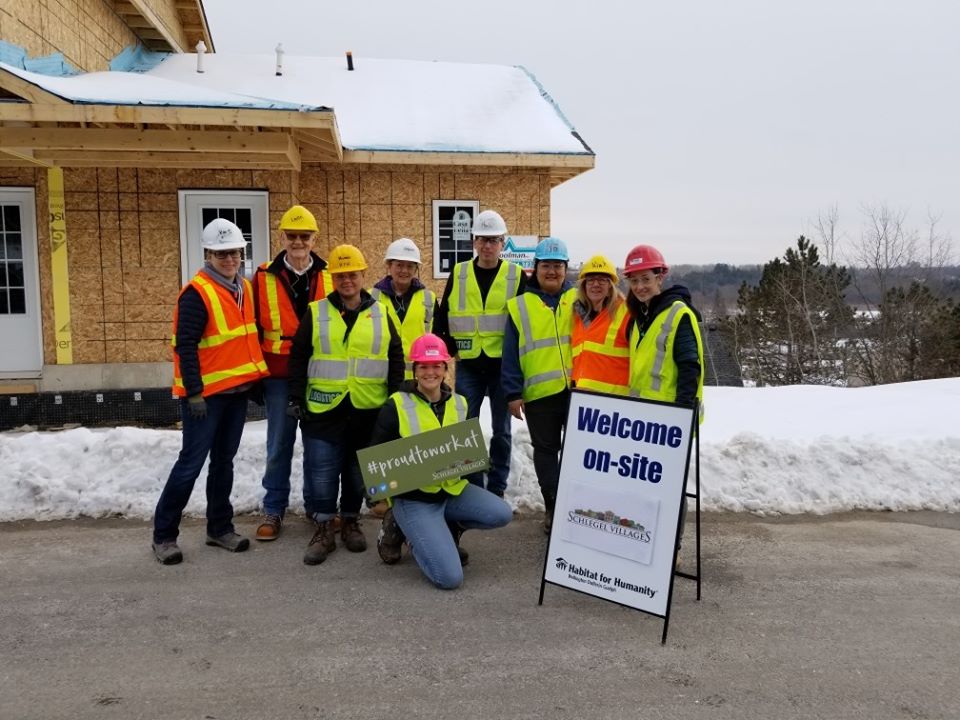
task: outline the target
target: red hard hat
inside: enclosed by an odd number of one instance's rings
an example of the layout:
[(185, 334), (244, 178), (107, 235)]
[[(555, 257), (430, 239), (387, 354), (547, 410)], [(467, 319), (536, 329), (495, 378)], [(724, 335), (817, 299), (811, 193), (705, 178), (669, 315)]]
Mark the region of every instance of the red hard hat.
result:
[(624, 271), (625, 275), (644, 270), (662, 268), (664, 275), (668, 270), (668, 266), (665, 261), (663, 256), (657, 249), (652, 246), (646, 245), (637, 245), (628, 252), (624, 265)]
[(447, 362), (451, 359), (443, 340), (436, 335), (431, 333), (427, 333), (414, 340), (410, 349), (410, 361), (423, 363), (442, 362)]

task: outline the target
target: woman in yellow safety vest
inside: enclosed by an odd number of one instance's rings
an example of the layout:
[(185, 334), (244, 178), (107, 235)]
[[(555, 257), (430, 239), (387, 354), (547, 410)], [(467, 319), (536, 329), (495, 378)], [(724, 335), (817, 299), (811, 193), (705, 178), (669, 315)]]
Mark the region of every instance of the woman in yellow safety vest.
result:
[(696, 409), (702, 404), (704, 368), (703, 347), (698, 324), (700, 316), (692, 304), (689, 289), (677, 284), (665, 290), (662, 285), (669, 269), (661, 253), (650, 245), (637, 245), (627, 254), (624, 270), (631, 290), (627, 302), (631, 317), (627, 332), (627, 339), (630, 347), (629, 382), (631, 396), (675, 403)]
[(291, 412), (300, 418), (304, 445), (304, 483), (310, 485), (306, 513), (318, 525), (303, 557), (305, 565), (320, 565), (336, 547), (333, 522), (337, 512), (337, 490), (342, 491), (339, 512), (341, 541), (350, 552), (362, 552), (368, 547), (358, 522), (364, 496), (362, 478), (356, 455), (357, 450), (367, 446), (373, 424), (389, 393), (401, 385), (404, 368), (400, 335), (384, 309), (363, 287), (363, 272), (368, 266), (359, 248), (345, 244), (332, 248), (327, 262), (334, 289), (326, 298), (310, 303), (294, 338), (289, 360)]
[(629, 361), (629, 350), (626, 338), (626, 332), (629, 316), (624, 298), (617, 285), (619, 279), (614, 265), (604, 256), (596, 255), (584, 263), (579, 274), (577, 296), (573, 309), (572, 343), (573, 383), (578, 389), (620, 395), (628, 395)]
[(524, 293), (507, 302), (508, 319), (504, 335), (501, 382), (510, 412), (516, 418), (522, 420), (525, 414), (533, 449), (533, 460), (545, 507), (545, 532), (550, 533), (559, 479), (559, 457), (569, 404), (572, 366), (570, 332), (573, 306), (577, 290), (565, 279), (569, 258), (565, 242), (548, 236), (537, 245), (534, 256), (534, 272)]
[[(387, 275), (375, 284), (370, 294), (385, 306), (392, 320), (400, 332), (405, 357), (407, 357), (413, 341), (424, 334), (432, 331), (434, 315), (437, 309), (437, 294), (425, 287), (418, 277), (421, 261), (420, 249), (414, 241), (408, 238), (401, 238), (390, 243), (385, 254)], [(412, 365), (407, 363), (405, 379), (413, 379)]]
[[(421, 488), (395, 496), (392, 507), (385, 515), (378, 540), (378, 551), (384, 563), (393, 564), (400, 560), (403, 542), (405, 538), (423, 574), (439, 589), (453, 589), (461, 586), (467, 557), (459, 547), (460, 536), (465, 529), (490, 529), (506, 525), (512, 517), (512, 510), (504, 500), (460, 477), (430, 483), (428, 479)], [(467, 419), (467, 402), (463, 396), (455, 394), (444, 381), (450, 356), (443, 340), (434, 334), (425, 334), (412, 343), (409, 355), (415, 379), (406, 381), (389, 399), (380, 412), (370, 442), (379, 444), (461, 422)]]

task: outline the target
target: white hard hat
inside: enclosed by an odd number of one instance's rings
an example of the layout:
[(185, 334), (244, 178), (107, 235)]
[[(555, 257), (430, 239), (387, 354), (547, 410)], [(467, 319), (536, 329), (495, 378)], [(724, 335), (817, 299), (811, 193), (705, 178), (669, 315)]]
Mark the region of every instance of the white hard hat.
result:
[(474, 221), (472, 232), (473, 236), (498, 236), (507, 234), (507, 227), (501, 215), (495, 211), (491, 210), (485, 210), (477, 215)]
[(390, 243), (387, 248), (385, 256), (385, 261), (396, 260), (414, 262), (420, 265), (421, 261), (421, 257), (419, 248), (415, 242), (409, 238), (404, 237), (396, 240)]
[(237, 225), (223, 218), (215, 218), (202, 230), (201, 245), (203, 249), (212, 250), (222, 250), (241, 249), (246, 246), (246, 242), (240, 229)]

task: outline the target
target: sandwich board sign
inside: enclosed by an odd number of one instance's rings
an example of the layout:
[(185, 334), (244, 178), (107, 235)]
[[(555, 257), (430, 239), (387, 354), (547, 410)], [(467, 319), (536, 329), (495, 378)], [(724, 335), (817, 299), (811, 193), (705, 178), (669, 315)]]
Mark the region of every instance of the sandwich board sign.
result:
[(471, 418), (460, 422), (359, 450), (357, 454), (367, 497), (373, 502), (430, 485), (435, 485), (444, 480), (483, 470), (489, 466), (489, 456), (478, 418)]
[(663, 640), (666, 636), (683, 504), (696, 417), (695, 410), (671, 404), (573, 390), (571, 397), (563, 448), (556, 506), (546, 555), (540, 597), (542, 605), (544, 582), (562, 586), (652, 614), (665, 619)]

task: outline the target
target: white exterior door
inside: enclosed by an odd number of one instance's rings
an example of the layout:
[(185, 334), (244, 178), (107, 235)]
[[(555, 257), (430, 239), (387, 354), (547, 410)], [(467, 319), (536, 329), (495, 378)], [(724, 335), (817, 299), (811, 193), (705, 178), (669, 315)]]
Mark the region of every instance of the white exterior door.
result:
[(38, 271), (35, 196), (33, 188), (0, 188), (0, 348), (0, 378), (40, 377), (42, 366), (41, 320)]
[(202, 228), (215, 218), (222, 217), (238, 225), (247, 241), (247, 247), (244, 254), (244, 275), (251, 280), (254, 270), (262, 263), (270, 259), (268, 216), (268, 193), (264, 191), (227, 191), (179, 190), (182, 282), (187, 283), (203, 265), (204, 259), (201, 243)]

